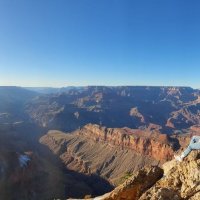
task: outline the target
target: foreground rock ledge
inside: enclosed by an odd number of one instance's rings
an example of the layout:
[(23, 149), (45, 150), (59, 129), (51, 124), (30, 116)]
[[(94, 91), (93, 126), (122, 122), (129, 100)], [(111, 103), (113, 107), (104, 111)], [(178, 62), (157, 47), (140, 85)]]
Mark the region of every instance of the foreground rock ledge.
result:
[(149, 168), (144, 168), (140, 170), (136, 173), (124, 183), (116, 188), (111, 192), (99, 197), (93, 198), (95, 200), (200, 200), (200, 151), (192, 151), (188, 157), (184, 159), (184, 161), (180, 163), (174, 160), (168, 162), (164, 164), (162, 169), (156, 166), (153, 166)]
[(186, 158), (185, 158), (183, 162), (179, 163), (173, 160), (163, 165), (163, 168), (165, 172), (165, 176), (161, 179), (151, 188), (147, 191), (141, 196), (140, 200), (169, 200), (167, 199), (174, 200), (199, 200), (200, 198), (200, 151), (194, 151), (190, 153), (190, 155)]
[(116, 188), (110, 193), (104, 195), (103, 197), (95, 198), (95, 200), (99, 199), (104, 200), (128, 200), (139, 199), (140, 196), (148, 189), (155, 184), (157, 180), (161, 178), (163, 174), (163, 170), (160, 168), (156, 166), (155, 167), (145, 168), (144, 168), (140, 170), (123, 184), (120, 186)]

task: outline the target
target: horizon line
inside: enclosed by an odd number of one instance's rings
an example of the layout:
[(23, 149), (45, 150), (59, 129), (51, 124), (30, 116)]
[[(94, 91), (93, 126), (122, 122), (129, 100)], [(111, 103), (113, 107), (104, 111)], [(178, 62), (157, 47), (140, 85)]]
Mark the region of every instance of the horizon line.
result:
[(199, 89), (197, 86), (196, 88), (191, 86), (175, 85), (124, 85), (126, 84), (122, 85), (95, 85), (91, 84), (93, 85), (72, 85), (56, 87), (52, 86), (29, 86), (13, 85), (0, 85), (0, 87), (12, 87), (29, 88), (48, 88), (57, 89), (71, 87), (177, 87), (177, 88), (179, 87), (184, 88), (184, 87), (186, 88)]

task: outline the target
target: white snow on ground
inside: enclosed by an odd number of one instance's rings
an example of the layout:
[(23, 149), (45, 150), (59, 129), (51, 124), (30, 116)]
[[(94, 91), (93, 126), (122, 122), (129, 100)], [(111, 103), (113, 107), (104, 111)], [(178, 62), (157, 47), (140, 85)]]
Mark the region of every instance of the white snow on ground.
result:
[(4, 173), (4, 170), (5, 172), (3, 165), (2, 167), (0, 162), (0, 179), (1, 179)]
[(30, 162), (30, 158), (26, 155), (20, 155), (19, 158), (20, 167), (26, 167), (28, 163), (29, 160)]

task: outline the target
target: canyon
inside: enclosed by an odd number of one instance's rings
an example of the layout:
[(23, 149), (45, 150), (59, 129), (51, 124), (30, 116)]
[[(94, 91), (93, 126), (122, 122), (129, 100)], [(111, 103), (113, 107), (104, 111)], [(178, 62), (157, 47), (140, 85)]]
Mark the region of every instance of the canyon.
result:
[[(148, 87), (124, 86), (116, 87), (94, 86), (86, 87), (73, 87), (58, 89), (6, 87), (0, 87), (0, 188), (1, 194), (0, 198), (13, 200), (14, 196), (21, 200), (32, 199), (57, 199), (94, 197), (109, 193), (115, 188), (121, 187), (127, 178), (134, 177), (144, 168), (159, 170), (159, 178), (161, 173), (160, 168), (173, 159), (173, 155), (181, 152), (188, 144), (192, 135), (200, 135), (200, 115), (199, 111), (200, 99), (200, 91), (187, 87)], [(150, 171), (142, 170), (143, 175)], [(154, 173), (156, 182), (158, 177)]]

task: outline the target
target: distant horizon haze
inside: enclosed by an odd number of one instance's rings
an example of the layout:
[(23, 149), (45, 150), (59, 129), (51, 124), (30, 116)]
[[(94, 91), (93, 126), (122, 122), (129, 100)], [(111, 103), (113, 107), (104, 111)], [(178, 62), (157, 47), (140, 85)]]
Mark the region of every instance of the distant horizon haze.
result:
[(71, 85), (57, 86), (59, 87), (53, 86), (28, 86), (24, 85), (26, 86), (16, 85), (0, 85), (0, 87), (18, 87), (27, 89), (30, 88), (42, 88), (46, 89), (48, 88), (57, 89), (71, 87), (177, 87), (177, 88), (179, 87), (196, 89), (200, 89), (200, 87), (198, 88), (196, 88), (191, 86), (185, 85), (186, 86), (182, 85)]

